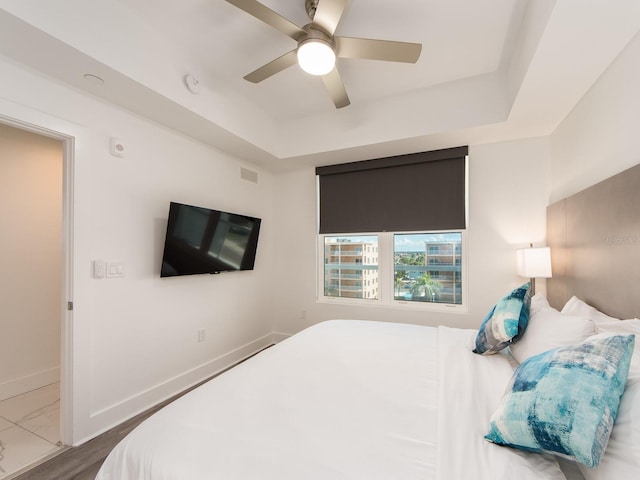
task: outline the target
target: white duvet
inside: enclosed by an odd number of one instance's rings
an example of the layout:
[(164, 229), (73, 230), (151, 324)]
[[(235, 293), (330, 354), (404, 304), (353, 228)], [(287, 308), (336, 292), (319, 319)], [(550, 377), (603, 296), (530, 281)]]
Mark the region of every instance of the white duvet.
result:
[(483, 438), (488, 422), (513, 372), (508, 360), (500, 355), (481, 357), (470, 352), (475, 331), (364, 321), (336, 320), (320, 323), (263, 352), (177, 400), (138, 426), (109, 455), (95, 480), (131, 480), (366, 479), (411, 480), (498, 479), (565, 479), (555, 460), (538, 455), (522, 453), (488, 443)]

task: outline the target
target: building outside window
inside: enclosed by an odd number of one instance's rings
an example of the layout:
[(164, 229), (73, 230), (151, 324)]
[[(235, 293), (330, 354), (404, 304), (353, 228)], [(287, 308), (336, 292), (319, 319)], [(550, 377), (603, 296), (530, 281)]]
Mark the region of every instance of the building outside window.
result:
[(402, 234), (394, 234), (394, 299), (398, 300), (452, 304), (462, 304), (462, 235), (459, 231), (450, 233)]
[(372, 299), (377, 299), (378, 271), (378, 241), (377, 236), (325, 236), (324, 241), (324, 295), (328, 297), (338, 297)]

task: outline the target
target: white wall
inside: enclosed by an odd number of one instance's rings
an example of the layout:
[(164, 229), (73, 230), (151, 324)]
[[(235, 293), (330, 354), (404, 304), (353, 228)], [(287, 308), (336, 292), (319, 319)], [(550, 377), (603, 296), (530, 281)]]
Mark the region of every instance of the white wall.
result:
[[(273, 305), (277, 331), (284, 333), (294, 333), (309, 325), (331, 318), (353, 318), (415, 323), (428, 325), (445, 324), (458, 327), (477, 328), (492, 304), (510, 290), (527, 280), (518, 277), (515, 272), (515, 250), (532, 242), (538, 245), (544, 244), (546, 228), (546, 208), (549, 199), (550, 183), (548, 163), (549, 147), (547, 137), (520, 141), (470, 147), (470, 203), (467, 252), (468, 270), (469, 310), (466, 314), (432, 313), (410, 309), (336, 305), (316, 302), (316, 182), (313, 168), (278, 175), (275, 180), (276, 190), (276, 226), (278, 241), (275, 250), (276, 262), (280, 267), (274, 281), (280, 301)], [(540, 290), (545, 290), (541, 281)]]
[(570, 195), (635, 165), (640, 163), (640, 135), (638, 130), (640, 123), (640, 64), (640, 36), (636, 36), (551, 136), (552, 201), (556, 201)]
[[(74, 219), (73, 236), (73, 316), (68, 319), (73, 345), (73, 442), (77, 444), (271, 342), (272, 322), (264, 306), (270, 296), (264, 287), (270, 282), (274, 230), (273, 225), (272, 176), (255, 165), (243, 163), (221, 152), (28, 71), (8, 61), (0, 60), (0, 112), (7, 118), (43, 127), (75, 139), (73, 166)], [(262, 217), (262, 223), (255, 271), (161, 279), (159, 273), (168, 207), (172, 200)], [(96, 259), (124, 262), (127, 276), (115, 279), (92, 279), (92, 262)], [(126, 148), (125, 159), (109, 155), (109, 138), (120, 137)], [(240, 179), (241, 165), (259, 172), (258, 185)], [(197, 343), (197, 329), (206, 328), (207, 341)]]
[(0, 216), (2, 223), (0, 238), (0, 301), (2, 308), (0, 318), (0, 400), (58, 381), (60, 358), (61, 289), (62, 171), (62, 142), (0, 124), (0, 190), (2, 197), (0, 204)]

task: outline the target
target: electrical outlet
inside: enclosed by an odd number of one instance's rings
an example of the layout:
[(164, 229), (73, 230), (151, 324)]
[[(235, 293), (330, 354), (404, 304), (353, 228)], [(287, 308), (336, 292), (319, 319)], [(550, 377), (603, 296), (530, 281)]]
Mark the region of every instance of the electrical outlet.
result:
[(197, 333), (197, 340), (200, 344), (200, 342), (204, 342), (206, 339), (206, 330), (204, 329), (199, 329)]

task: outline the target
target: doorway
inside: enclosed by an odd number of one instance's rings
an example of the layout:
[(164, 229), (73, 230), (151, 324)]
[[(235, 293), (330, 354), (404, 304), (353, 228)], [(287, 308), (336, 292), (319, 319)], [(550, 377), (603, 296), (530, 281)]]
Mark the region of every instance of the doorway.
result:
[(67, 299), (71, 298), (70, 280), (71, 158), (73, 138), (0, 117), (0, 216), (3, 234), (0, 240), (0, 263), (3, 273), (0, 283), (3, 311), (0, 322), (3, 332), (0, 356), (0, 479), (57, 453), (69, 440), (70, 399), (67, 357), (71, 346), (68, 341), (70, 313), (67, 309)]

